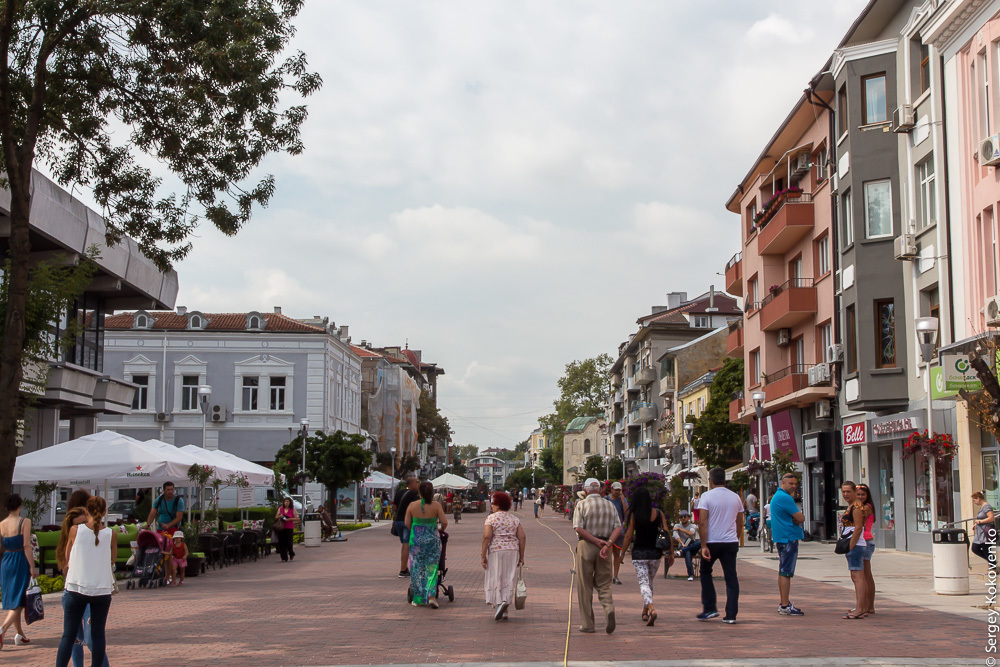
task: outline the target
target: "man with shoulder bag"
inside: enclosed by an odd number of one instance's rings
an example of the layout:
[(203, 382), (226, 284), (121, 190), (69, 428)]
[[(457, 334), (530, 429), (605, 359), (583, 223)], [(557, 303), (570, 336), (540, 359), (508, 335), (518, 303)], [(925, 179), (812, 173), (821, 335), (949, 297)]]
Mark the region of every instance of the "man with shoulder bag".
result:
[(155, 520), (159, 530), (166, 534), (172, 534), (183, 521), (183, 514), (186, 509), (183, 498), (177, 497), (174, 483), (168, 481), (163, 484), (162, 493), (153, 503), (146, 522), (152, 527)]

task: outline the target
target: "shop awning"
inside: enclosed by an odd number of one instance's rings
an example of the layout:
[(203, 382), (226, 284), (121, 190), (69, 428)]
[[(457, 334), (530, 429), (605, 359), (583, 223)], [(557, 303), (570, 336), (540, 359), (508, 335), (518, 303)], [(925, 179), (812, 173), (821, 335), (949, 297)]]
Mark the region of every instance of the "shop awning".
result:
[(740, 464), (737, 465), (726, 469), (726, 479), (731, 480), (736, 472), (743, 472), (747, 470), (747, 466)]

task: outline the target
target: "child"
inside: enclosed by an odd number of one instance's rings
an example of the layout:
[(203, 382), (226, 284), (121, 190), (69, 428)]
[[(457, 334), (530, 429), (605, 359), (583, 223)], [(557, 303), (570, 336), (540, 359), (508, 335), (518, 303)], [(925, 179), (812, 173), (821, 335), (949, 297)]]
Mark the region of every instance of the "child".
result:
[(187, 564), (188, 549), (184, 540), (184, 533), (179, 530), (173, 534), (172, 561), (173, 576), (177, 579), (176, 586), (183, 586)]
[(161, 533), (163, 540), (163, 545), (161, 553), (164, 557), (164, 563), (166, 574), (166, 584), (170, 585), (174, 578), (174, 565), (172, 552), (173, 546), (173, 541), (171, 535), (168, 533)]

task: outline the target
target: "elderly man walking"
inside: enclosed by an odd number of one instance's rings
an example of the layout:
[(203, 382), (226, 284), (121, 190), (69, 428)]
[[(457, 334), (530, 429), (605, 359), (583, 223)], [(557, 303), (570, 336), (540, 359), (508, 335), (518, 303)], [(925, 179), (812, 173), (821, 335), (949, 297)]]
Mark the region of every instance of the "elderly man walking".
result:
[(579, 608), (582, 624), (579, 628), (580, 632), (595, 633), (595, 624), (593, 608), (593, 593), (596, 589), (606, 616), (606, 632), (610, 634), (616, 629), (615, 612), (611, 590), (613, 567), (609, 558), (613, 544), (623, 530), (615, 505), (600, 496), (600, 482), (594, 478), (588, 478), (583, 487), (588, 496), (579, 502), (574, 512), (573, 525), (579, 539), (576, 550), (576, 571)]

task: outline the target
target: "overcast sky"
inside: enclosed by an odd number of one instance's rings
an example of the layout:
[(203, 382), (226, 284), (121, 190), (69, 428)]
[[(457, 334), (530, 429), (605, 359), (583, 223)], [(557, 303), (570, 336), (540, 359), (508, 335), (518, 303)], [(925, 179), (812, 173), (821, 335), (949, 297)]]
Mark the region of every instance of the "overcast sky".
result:
[(865, 3), (861, 0), (750, 3), (733, 1), (400, 2), (307, 0), (296, 41), (325, 81), (322, 91), (310, 99), (304, 155), (269, 159), (265, 168), (277, 177), (277, 197), (232, 240), (210, 230), (198, 233), (191, 256), (177, 266), (181, 287), (178, 304), (204, 311), (268, 310), (277, 305), (294, 317), (321, 315), (349, 326), (353, 340), (414, 347), (445, 370), (438, 404), (453, 426), (455, 443), (509, 447), (526, 438), (557, 395), (556, 381), (569, 361), (614, 352), (652, 305), (665, 303), (666, 292), (723, 289), (725, 262), (739, 247), (739, 227), (723, 204)]

